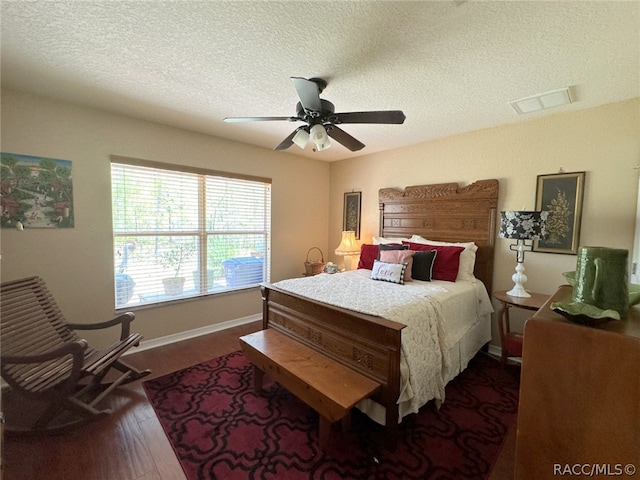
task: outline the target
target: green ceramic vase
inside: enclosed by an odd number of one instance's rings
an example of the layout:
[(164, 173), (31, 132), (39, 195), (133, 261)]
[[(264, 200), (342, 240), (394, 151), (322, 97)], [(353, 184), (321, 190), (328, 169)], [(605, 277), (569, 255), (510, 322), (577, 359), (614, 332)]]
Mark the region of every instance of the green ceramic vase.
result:
[(573, 301), (590, 304), (602, 309), (610, 309), (618, 311), (622, 317), (629, 309), (628, 280), (628, 250), (603, 247), (580, 247), (578, 254), (575, 283), (573, 294)]

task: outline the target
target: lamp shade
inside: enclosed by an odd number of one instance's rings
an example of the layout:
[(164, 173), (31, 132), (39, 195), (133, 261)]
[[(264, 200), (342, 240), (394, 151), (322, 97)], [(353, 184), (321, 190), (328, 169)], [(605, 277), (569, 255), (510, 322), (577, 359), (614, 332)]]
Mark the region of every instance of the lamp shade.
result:
[(358, 255), (360, 252), (360, 248), (357, 243), (354, 231), (343, 231), (341, 241), (339, 246), (335, 250), (335, 254), (341, 256)]
[(309, 132), (304, 129), (306, 128), (299, 128), (298, 130), (292, 139), (293, 143), (297, 145), (300, 148), (304, 149), (306, 146), (308, 142), (310, 137)]
[(530, 240), (542, 238), (546, 236), (546, 221), (549, 212), (545, 211), (501, 211), (501, 223), (499, 233), (499, 238), (518, 239)]
[(328, 137), (325, 129), (322, 124), (316, 124), (311, 127), (310, 131), (310, 135), (314, 143), (324, 143)]
[(326, 149), (331, 146), (327, 132), (325, 128), (322, 124), (314, 124), (310, 129), (310, 135), (311, 139), (315, 145), (315, 151), (321, 151)]

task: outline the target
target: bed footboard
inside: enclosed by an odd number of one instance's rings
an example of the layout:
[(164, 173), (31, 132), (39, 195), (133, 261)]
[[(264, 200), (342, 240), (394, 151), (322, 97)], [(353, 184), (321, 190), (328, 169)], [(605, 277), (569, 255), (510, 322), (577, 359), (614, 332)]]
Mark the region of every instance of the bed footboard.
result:
[(400, 393), (400, 368), (401, 332), (405, 325), (381, 318), (344, 309), (319, 302), (281, 290), (268, 283), (261, 286), (263, 305), (263, 328), (273, 328), (285, 334), (373, 380), (381, 385), (380, 391), (371, 398), (386, 408), (386, 427), (396, 428), (399, 420), (397, 401)]

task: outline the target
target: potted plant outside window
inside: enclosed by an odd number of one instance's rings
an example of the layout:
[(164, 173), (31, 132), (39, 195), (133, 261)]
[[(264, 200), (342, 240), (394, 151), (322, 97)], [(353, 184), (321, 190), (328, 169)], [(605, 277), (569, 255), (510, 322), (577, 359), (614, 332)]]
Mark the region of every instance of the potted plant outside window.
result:
[(162, 279), (166, 295), (180, 295), (183, 291), (185, 281), (185, 277), (180, 276), (181, 269), (185, 262), (195, 254), (196, 248), (194, 241), (184, 240), (172, 241), (169, 247), (159, 258), (159, 263), (164, 269), (173, 271), (173, 276)]

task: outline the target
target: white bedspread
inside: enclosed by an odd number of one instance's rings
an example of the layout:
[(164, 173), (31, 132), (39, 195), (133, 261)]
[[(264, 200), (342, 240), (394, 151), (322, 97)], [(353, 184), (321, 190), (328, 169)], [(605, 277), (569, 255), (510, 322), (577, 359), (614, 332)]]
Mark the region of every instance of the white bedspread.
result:
[(410, 281), (403, 285), (371, 280), (369, 270), (359, 270), (332, 274), (321, 274), (311, 277), (284, 280), (274, 284), (279, 288), (315, 300), (362, 313), (378, 316), (407, 325), (402, 332), (401, 372), (400, 417), (414, 412), (431, 399), (444, 400), (445, 379), (449, 368), (447, 351), (454, 345), (479, 321), (479, 317), (493, 311), (487, 292), (481, 282)]

